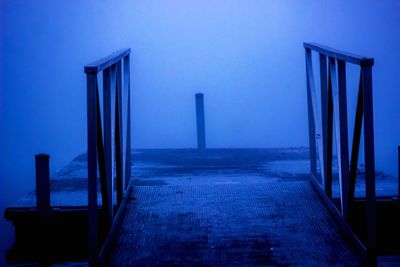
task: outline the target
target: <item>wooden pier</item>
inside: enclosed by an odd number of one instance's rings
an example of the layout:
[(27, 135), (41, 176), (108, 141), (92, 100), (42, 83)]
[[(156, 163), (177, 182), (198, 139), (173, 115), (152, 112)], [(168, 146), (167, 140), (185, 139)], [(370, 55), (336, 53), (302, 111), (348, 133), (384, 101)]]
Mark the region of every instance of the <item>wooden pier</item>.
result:
[[(48, 170), (40, 169), (37, 176), (40, 194), (51, 191), (51, 196), (30, 194), (5, 212), (5, 217), (14, 222), (18, 244), (32, 253), (26, 258), (37, 260), (41, 263), (88, 259), (89, 266), (288, 266), (375, 266), (379, 263), (399, 263), (400, 247), (399, 181), (375, 170), (372, 97), (372, 73), (373, 59), (343, 52), (313, 43), (305, 43), (310, 148), (266, 149), (207, 149), (205, 145), (205, 127), (203, 101), (198, 106), (199, 149), (170, 150), (131, 150), (130, 121), (130, 49), (124, 49), (86, 66), (87, 83), (88, 153), (76, 158), (71, 164), (48, 180)], [(348, 134), (346, 89), (346, 64), (354, 64), (360, 67), (360, 79), (353, 137), (350, 151)], [(312, 53), (319, 55), (320, 94), (318, 100), (314, 77)], [(358, 160), (361, 140), (364, 144), (364, 164), (360, 165)], [(99, 87), (98, 76), (101, 72), (104, 86)], [(337, 146), (334, 155), (333, 144)]]

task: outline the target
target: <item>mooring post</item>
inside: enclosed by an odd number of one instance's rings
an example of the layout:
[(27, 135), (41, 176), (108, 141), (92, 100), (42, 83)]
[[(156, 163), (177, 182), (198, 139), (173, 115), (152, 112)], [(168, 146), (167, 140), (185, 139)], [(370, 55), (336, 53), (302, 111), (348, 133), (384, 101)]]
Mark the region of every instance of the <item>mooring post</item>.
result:
[(197, 142), (198, 150), (200, 151), (204, 151), (206, 147), (205, 138), (205, 127), (204, 106), (204, 96), (202, 93), (198, 93), (195, 95), (196, 105), (196, 111), (197, 131)]
[(39, 215), (47, 215), (49, 211), (50, 205), (50, 190), (49, 167), (49, 154), (35, 154), (36, 180), (36, 205), (37, 211)]

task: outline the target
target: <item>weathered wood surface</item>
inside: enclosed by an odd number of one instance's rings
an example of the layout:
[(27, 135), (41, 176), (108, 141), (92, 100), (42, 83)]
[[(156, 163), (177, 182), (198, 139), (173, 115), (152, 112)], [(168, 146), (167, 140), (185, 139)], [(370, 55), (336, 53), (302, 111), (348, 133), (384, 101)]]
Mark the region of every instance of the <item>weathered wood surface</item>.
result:
[(199, 153), (191, 151), (147, 151), (140, 156), (146, 164), (153, 162), (141, 171), (133, 181), (134, 189), (129, 197), (121, 227), (118, 231), (106, 263), (112, 266), (314, 266), (362, 266), (361, 260), (351, 246), (345, 240), (328, 210), (310, 184), (308, 175), (307, 150), (295, 149), (286, 150), (222, 150)]

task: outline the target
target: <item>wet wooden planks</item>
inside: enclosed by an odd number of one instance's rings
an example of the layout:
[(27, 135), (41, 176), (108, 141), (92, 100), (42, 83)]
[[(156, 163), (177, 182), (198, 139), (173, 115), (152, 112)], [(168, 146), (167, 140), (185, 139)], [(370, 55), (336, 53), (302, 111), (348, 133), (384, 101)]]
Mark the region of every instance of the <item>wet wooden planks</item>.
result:
[(216, 167), (209, 163), (192, 165), (171, 159), (163, 165), (154, 165), (156, 175), (143, 174), (143, 178), (135, 179), (131, 185), (135, 187), (130, 196), (122, 226), (115, 239), (107, 261), (109, 266), (285, 266), (289, 265), (304, 266), (361, 266), (361, 261), (351, 246), (345, 241), (332, 217), (312, 187), (306, 175), (290, 174), (294, 164), (287, 158), (290, 167), (284, 172), (271, 171), (273, 164), (260, 166), (249, 171), (239, 166), (233, 167), (228, 159), (224, 164), (219, 162), (218, 172), (212, 170)]

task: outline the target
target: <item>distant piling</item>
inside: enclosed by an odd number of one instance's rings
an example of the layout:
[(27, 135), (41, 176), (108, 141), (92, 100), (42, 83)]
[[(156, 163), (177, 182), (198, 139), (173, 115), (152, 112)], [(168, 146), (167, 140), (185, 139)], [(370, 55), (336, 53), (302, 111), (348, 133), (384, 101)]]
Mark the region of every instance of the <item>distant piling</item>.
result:
[(49, 155), (45, 154), (37, 154), (35, 156), (36, 178), (36, 205), (38, 214), (43, 215), (47, 215), (49, 211), (50, 207), (50, 188), (49, 165)]
[(195, 95), (196, 107), (196, 111), (197, 131), (197, 146), (199, 151), (205, 151), (206, 147), (205, 134), (205, 126), (204, 105), (204, 96), (202, 93), (198, 93)]

